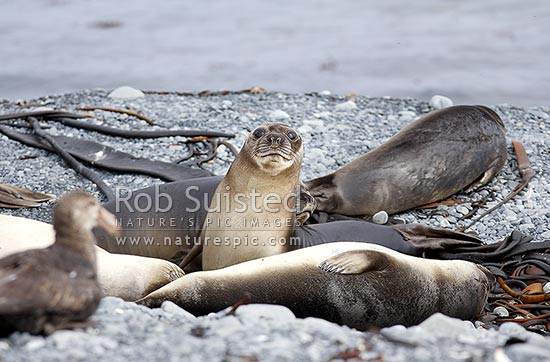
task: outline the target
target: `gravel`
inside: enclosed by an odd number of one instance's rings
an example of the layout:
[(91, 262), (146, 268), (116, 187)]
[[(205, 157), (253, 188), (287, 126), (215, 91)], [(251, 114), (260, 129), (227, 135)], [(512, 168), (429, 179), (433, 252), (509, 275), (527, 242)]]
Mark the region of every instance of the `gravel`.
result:
[[(175, 305), (167, 302), (161, 309), (153, 310), (107, 296), (92, 318), (94, 325), (84, 330), (59, 331), (46, 338), (17, 333), (0, 341), (0, 360), (17, 361), (98, 360), (124, 361), (134, 358), (176, 360), (325, 360), (350, 358), (419, 361), (443, 360), (466, 361), (549, 360), (550, 340), (512, 323), (503, 324), (499, 329), (476, 329), (472, 323), (435, 315), (420, 325), (408, 328), (396, 326), (375, 332), (363, 333), (314, 318), (297, 319), (284, 307), (251, 305), (239, 307), (236, 316), (226, 316), (222, 313), (196, 318)], [(106, 90), (87, 90), (82, 92), (44, 97), (16, 103), (0, 99), (0, 113), (19, 112), (43, 107), (73, 109), (79, 106), (104, 106), (129, 109), (145, 115), (157, 123), (152, 127), (132, 117), (100, 111), (91, 112), (99, 118), (93, 122), (129, 129), (195, 128), (221, 130), (238, 134), (232, 143), (240, 147), (251, 129), (264, 122), (282, 121), (298, 129), (304, 139), (305, 153), (302, 179), (309, 179), (333, 171), (358, 156), (375, 148), (406, 124), (432, 109), (426, 100), (358, 97), (351, 98), (327, 93), (300, 95), (279, 93), (214, 95), (209, 97), (148, 94), (143, 98), (127, 99), (110, 99)], [(502, 117), (507, 128), (507, 141), (517, 140), (524, 144), (535, 174), (527, 190), (483, 220), (471, 229), (488, 242), (500, 240), (516, 228), (540, 241), (550, 237), (550, 147), (550, 107), (521, 108), (508, 105), (492, 106)], [(58, 195), (73, 189), (84, 189), (103, 200), (95, 186), (66, 167), (59, 158), (45, 151), (25, 147), (0, 135), (0, 181)], [(395, 216), (408, 223), (418, 222), (437, 227), (456, 228), (467, 223), (459, 219), (473, 209), (469, 202), (486, 198), (490, 207), (507, 195), (521, 179), (511, 145), (508, 160), (503, 170), (487, 185), (471, 194), (459, 194), (455, 197), (468, 202), (453, 206), (440, 206), (435, 209), (406, 212)], [(124, 140), (50, 123), (49, 132), (95, 140), (136, 155), (166, 161), (175, 160), (184, 153), (183, 138), (173, 137), (156, 140)], [(113, 186), (140, 188), (161, 182), (154, 178), (136, 175), (122, 175), (98, 170), (106, 182)], [(3, 213), (50, 221), (52, 201), (36, 209), (2, 210)], [(232, 160), (231, 154), (222, 148), (217, 159), (206, 167), (217, 174), (224, 174)]]

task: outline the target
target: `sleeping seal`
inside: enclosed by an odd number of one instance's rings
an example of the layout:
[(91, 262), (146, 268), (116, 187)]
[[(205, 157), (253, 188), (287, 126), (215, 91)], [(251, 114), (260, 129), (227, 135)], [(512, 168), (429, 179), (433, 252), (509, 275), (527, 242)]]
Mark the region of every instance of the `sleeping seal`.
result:
[[(183, 271), (174, 264), (164, 260), (154, 258), (129, 255), (112, 254), (99, 247), (94, 245), (96, 256), (98, 280), (103, 294), (122, 298), (131, 301), (142, 297), (168, 283), (184, 275)], [(54, 229), (51, 224), (24, 218), (5, 215), (0, 215), (0, 257), (4, 257), (28, 250), (48, 247), (53, 244), (55, 237)]]
[(252, 301), (256, 303), (278, 304), (288, 307), (299, 317), (317, 317), (362, 330), (372, 327), (385, 327), (397, 324), (409, 326), (419, 323), (434, 313), (439, 312), (461, 319), (472, 319), (481, 311), (486, 301), (489, 285), (488, 272), (485, 268), (469, 262), (456, 260), (446, 261), (423, 259), (402, 254), (378, 245), (349, 242), (325, 244), (246, 262), (217, 270), (189, 274), (165, 286), (143, 298), (137, 303), (151, 307), (158, 307), (166, 300), (172, 301), (193, 314), (200, 315), (218, 311), (238, 300), (247, 292), (252, 293)]
[(360, 215), (372, 215), (379, 211), (384, 210), (389, 213), (395, 213), (443, 199), (463, 189), (471, 191), (487, 183), (503, 166), (507, 157), (507, 153), (504, 124), (498, 115), (492, 110), (484, 106), (474, 106), (462, 105), (447, 108), (427, 114), (407, 126), (379, 147), (343, 166), (334, 173), (306, 182), (305, 186), (317, 201), (317, 210), (351, 216)]

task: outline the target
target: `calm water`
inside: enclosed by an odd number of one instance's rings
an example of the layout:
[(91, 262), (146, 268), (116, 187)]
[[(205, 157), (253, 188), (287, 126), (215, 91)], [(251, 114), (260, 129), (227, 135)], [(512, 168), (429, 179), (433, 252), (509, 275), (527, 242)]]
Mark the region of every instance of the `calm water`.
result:
[(190, 91), (246, 88), (255, 85), (271, 90), (294, 92), (329, 90), (338, 93), (353, 93), (376, 96), (409, 96), (425, 99), (436, 93), (450, 96), (458, 103), (508, 103), (520, 105), (550, 105), (550, 2), (544, 0), (516, 1), (512, 0), (464, 1), (451, 0), (383, 1), (326, 0), (312, 1), (228, 1), (216, 0), (196, 1), (96, 0), (92, 1), (74, 0), (0, 0), (0, 98), (18, 99), (96, 87), (111, 88), (127, 84), (141, 89)]

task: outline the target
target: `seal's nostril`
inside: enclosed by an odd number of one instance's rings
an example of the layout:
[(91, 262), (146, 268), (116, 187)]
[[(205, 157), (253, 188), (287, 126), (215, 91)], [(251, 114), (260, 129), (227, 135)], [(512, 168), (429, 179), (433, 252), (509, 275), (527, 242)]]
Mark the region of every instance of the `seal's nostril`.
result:
[(267, 137), (267, 139), (273, 147), (274, 146), (279, 146), (281, 143), (282, 139), (280, 136), (276, 135), (271, 135)]

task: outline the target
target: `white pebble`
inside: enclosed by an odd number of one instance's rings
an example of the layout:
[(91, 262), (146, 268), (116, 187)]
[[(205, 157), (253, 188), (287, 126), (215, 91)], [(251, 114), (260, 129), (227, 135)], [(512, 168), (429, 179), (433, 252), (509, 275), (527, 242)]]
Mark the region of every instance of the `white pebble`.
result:
[(532, 110), (534, 111), (530, 111), (531, 114), (539, 118), (543, 119), (547, 119), (549, 118), (549, 114), (545, 112), (536, 110)]
[(313, 115), (318, 118), (327, 119), (328, 119), (332, 116), (331, 112), (325, 111), (318, 113), (314, 113)]
[(494, 314), (500, 317), (508, 317), (509, 315), (509, 313), (507, 309), (501, 306), (498, 306), (494, 308), (493, 313)]
[(355, 102), (351, 100), (348, 101), (337, 105), (336, 104), (335, 109), (338, 111), (346, 111), (350, 110), (357, 109), (357, 106)]
[(462, 206), (457, 206), (456, 211), (464, 215), (468, 214), (469, 210), (466, 207)]
[(38, 338), (30, 341), (25, 345), (25, 349), (28, 351), (34, 351), (38, 349), (42, 348), (46, 345), (46, 341), (44, 339)]
[(320, 119), (309, 119), (303, 121), (304, 125), (308, 125), (317, 128), (323, 128), (324, 126), (324, 121)]
[(306, 124), (307, 125), (300, 126), (297, 130), (302, 136), (306, 134), (308, 134), (312, 132), (313, 130), (314, 129), (310, 126)]
[(429, 105), (433, 108), (437, 110), (453, 106), (453, 103), (451, 99), (447, 97), (439, 95), (435, 95), (429, 100)]
[(544, 284), (543, 289), (544, 293), (550, 293), (550, 282), (546, 282), (548, 283)]
[(318, 162), (325, 158), (326, 153), (327, 152), (319, 148), (312, 148), (310, 149), (309, 149), (307, 154), (306, 155), (307, 159)]
[(443, 218), (440, 221), (440, 226), (444, 228), (448, 228), (452, 226), (451, 225), (449, 221), (447, 219)]
[(272, 112), (271, 112), (269, 116), (271, 119), (278, 120), (285, 120), (290, 119), (290, 116), (285, 112), (281, 110), (276, 110)]
[(108, 96), (109, 98), (118, 99), (144, 98), (145, 94), (140, 90), (127, 86), (122, 86), (118, 88), (117, 88), (111, 92)]
[(373, 215), (372, 219), (373, 223), (380, 224), (386, 224), (389, 218), (389, 217), (386, 211), (380, 211)]
[(316, 163), (315, 169), (317, 173), (322, 174), (326, 173), (328, 171), (326, 166), (324, 164), (320, 163), (318, 163), (317, 165)]
[(512, 361), (505, 352), (504, 349), (499, 347), (494, 352), (493, 356), (493, 360), (496, 362), (512, 362)]
[(319, 94), (320, 95), (325, 95), (323, 96), (330, 95), (331, 95), (331, 91), (329, 90), (322, 90), (324, 91), (320, 91)]
[(191, 320), (196, 319), (196, 317), (190, 313), (186, 311), (174, 303), (170, 301), (167, 300), (162, 303), (161, 308), (161, 309), (167, 313), (178, 316), (187, 318), (187, 319)]
[(53, 111), (54, 109), (50, 107), (42, 106), (38, 106), (40, 107), (36, 107), (32, 108), (33, 113), (34, 112), (45, 111)]
[(399, 115), (399, 120), (402, 121), (410, 121), (412, 120), (416, 117), (416, 113), (412, 111), (401, 111), (397, 114)]

